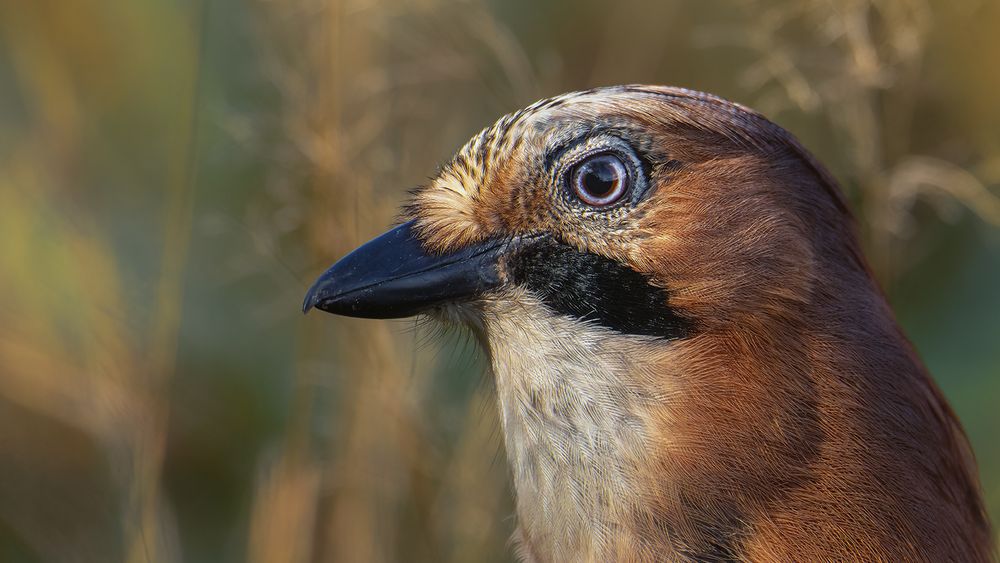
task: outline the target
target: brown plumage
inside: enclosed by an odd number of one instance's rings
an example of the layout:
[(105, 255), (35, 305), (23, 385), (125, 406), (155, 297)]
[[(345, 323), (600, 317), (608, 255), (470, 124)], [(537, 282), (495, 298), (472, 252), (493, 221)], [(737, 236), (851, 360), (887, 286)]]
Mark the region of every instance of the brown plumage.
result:
[(377, 240), (332, 268), (310, 292), (305, 305), (354, 316), (390, 317), (425, 312), (471, 327), (491, 359), (517, 498), (519, 554), (531, 561), (627, 560), (770, 561), (990, 561), (990, 532), (979, 489), (974, 459), (961, 427), (897, 324), (860, 251), (849, 212), (834, 180), (788, 133), (751, 110), (709, 95), (675, 88), (628, 85), (563, 95), (506, 116), (471, 140), (428, 186), (417, 191), (395, 236), (413, 240), (419, 260), (390, 259)]

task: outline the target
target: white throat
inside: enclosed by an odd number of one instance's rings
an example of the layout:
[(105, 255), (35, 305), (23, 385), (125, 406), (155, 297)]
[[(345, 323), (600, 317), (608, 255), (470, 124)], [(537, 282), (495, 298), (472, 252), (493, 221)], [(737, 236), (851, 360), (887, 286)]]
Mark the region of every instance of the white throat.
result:
[(652, 400), (636, 383), (635, 356), (651, 339), (622, 335), (595, 325), (554, 314), (529, 295), (521, 293), (487, 304), (482, 320), (496, 382), (507, 451), (516, 488), (520, 549), (527, 560), (603, 560), (624, 546), (610, 545), (628, 539), (621, 529), (621, 520), (635, 514), (642, 503), (634, 468), (647, 450), (647, 424), (641, 414)]

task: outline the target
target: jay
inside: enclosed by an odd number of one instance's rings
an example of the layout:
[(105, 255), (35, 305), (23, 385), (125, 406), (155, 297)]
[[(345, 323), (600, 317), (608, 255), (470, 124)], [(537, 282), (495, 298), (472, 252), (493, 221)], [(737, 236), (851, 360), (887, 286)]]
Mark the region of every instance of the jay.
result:
[(309, 290), (303, 307), (354, 317), (395, 318), (424, 314), (469, 327), (487, 354), (492, 369), (516, 499), (515, 549), (524, 561), (991, 561), (991, 536), (971, 448), (954, 414), (898, 325), (861, 252), (851, 215), (836, 181), (789, 133), (750, 109), (707, 94), (678, 88), (630, 85), (560, 95), (505, 116), (470, 140), (430, 183), (413, 194), (401, 224), (335, 263)]

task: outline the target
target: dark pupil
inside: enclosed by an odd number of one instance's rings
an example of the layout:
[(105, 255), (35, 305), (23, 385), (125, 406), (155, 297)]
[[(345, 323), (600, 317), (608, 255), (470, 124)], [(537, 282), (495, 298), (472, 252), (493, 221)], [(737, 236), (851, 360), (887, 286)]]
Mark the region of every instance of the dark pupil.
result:
[(619, 179), (616, 167), (605, 159), (601, 159), (589, 164), (584, 172), (582, 180), (583, 188), (588, 194), (597, 198), (601, 198), (605, 197), (613, 191)]

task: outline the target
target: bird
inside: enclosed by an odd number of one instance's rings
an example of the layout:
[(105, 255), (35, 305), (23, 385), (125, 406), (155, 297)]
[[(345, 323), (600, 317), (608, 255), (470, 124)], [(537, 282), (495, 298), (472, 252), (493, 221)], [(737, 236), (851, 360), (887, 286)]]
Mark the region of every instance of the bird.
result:
[(626, 84), (558, 95), (509, 114), (474, 136), (429, 182), (413, 191), (397, 226), (338, 260), (309, 289), (302, 307), (350, 317), (395, 318), (422, 315), (470, 329), (490, 362), (515, 497), (514, 550), (522, 561), (993, 561), (993, 546), (972, 449), (956, 416), (901, 329), (864, 256), (848, 203), (833, 176), (789, 132), (749, 108), (713, 95), (676, 87)]

